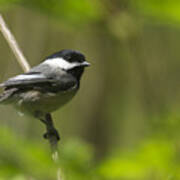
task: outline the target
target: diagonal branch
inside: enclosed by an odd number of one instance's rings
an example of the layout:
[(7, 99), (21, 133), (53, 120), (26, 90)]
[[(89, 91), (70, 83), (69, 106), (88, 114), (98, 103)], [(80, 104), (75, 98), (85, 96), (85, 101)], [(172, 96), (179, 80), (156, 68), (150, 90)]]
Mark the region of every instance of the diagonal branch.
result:
[(8, 28), (1, 14), (0, 15), (0, 30), (5, 38), (14, 54), (15, 55), (18, 62), (24, 71), (25, 72), (29, 71), (30, 67), (30, 66), (23, 54), (18, 45), (14, 37)]

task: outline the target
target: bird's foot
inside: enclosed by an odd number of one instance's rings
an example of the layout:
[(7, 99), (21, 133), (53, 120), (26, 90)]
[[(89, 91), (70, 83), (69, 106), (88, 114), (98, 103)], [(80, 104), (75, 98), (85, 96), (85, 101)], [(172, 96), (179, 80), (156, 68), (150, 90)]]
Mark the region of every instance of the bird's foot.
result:
[(48, 129), (48, 133), (47, 131), (43, 136), (45, 139), (49, 139), (53, 137), (55, 137), (58, 142), (60, 140), (60, 136), (58, 132), (54, 127), (53, 129), (49, 130)]

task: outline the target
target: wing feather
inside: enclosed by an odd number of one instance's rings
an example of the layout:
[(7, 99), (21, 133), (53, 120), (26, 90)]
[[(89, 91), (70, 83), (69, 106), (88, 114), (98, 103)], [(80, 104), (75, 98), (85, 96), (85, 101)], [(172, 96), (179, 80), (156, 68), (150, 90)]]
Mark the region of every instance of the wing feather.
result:
[(6, 90), (9, 89), (13, 88), (24, 89), (37, 89), (43, 91), (50, 91), (54, 92), (61, 91), (69, 90), (73, 88), (73, 89), (77, 87), (78, 89), (77, 81), (72, 75), (66, 74), (59, 76), (55, 77), (53, 73), (52, 76), (47, 77), (47, 76), (41, 73), (35, 72), (30, 72), (28, 73), (22, 74), (9, 79), (0, 85), (0, 87), (4, 87)]
[(25, 74), (22, 74), (9, 79), (0, 85), (3, 87), (8, 87), (23, 86), (35, 84), (40, 83), (50, 82), (53, 80), (49, 78), (48, 78), (44, 75), (40, 73), (29, 73)]

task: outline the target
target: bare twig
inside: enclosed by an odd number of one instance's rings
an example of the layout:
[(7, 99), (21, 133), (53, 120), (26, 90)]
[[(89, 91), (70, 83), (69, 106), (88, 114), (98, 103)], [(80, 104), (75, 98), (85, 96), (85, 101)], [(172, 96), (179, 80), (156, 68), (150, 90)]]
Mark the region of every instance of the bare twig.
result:
[(8, 43), (14, 54), (15, 55), (18, 62), (22, 68), (25, 72), (29, 71), (30, 67), (30, 66), (23, 54), (18, 45), (14, 37), (8, 28), (1, 14), (0, 15), (0, 29), (3, 35)]
[[(57, 130), (54, 127), (53, 121), (51, 116), (52, 115), (48, 113), (45, 118), (47, 133), (45, 134), (47, 139), (48, 139), (51, 147), (52, 153), (52, 158), (55, 163), (57, 163), (59, 158), (59, 155), (57, 149), (58, 142), (60, 139), (60, 137)], [(60, 167), (59, 169), (58, 167), (57, 174), (57, 180), (62, 180), (61, 173)]]
[[(28, 62), (24, 56), (17, 43), (13, 35), (8, 28), (1, 14), (0, 15), (0, 30), (8, 43), (16, 58), (16, 59), (24, 71), (25, 72), (29, 71), (30, 70), (30, 66)], [(55, 145), (52, 144), (54, 143), (52, 140), (52, 143), (50, 140), (51, 149), (53, 149), (52, 156), (53, 161), (54, 161), (56, 164), (59, 158), (59, 157), (57, 149), (57, 140), (56, 142), (55, 140)], [(60, 168), (58, 168), (57, 173), (57, 180), (62, 180)], [(53, 140), (53, 138), (49, 138), (51, 139)]]

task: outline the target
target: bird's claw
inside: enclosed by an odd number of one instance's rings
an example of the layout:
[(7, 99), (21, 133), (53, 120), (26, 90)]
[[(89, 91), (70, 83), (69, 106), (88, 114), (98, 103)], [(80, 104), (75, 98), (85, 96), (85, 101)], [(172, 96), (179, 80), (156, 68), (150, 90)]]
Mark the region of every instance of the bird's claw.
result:
[(52, 130), (47, 132), (42, 136), (46, 139), (49, 139), (54, 136), (54, 138), (55, 136), (58, 142), (60, 139), (60, 137), (58, 131), (55, 129)]

